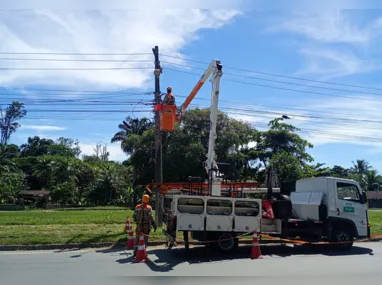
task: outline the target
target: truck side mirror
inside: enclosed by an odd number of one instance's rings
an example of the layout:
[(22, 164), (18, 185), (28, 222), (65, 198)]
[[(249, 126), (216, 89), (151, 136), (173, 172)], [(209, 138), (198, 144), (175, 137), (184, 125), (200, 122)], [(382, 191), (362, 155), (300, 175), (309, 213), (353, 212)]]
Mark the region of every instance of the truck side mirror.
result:
[(365, 204), (367, 203), (367, 196), (365, 191), (362, 191), (362, 203)]

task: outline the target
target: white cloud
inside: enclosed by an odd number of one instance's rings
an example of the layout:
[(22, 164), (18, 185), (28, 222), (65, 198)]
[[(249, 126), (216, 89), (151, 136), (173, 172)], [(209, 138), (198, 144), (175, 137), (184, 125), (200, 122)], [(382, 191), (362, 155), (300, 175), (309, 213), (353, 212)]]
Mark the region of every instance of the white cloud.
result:
[[(106, 144), (108, 152), (110, 153), (109, 157), (109, 161), (110, 160), (121, 162), (127, 159), (127, 155), (122, 151), (120, 145), (116, 144)], [(80, 142), (79, 145), (82, 151), (81, 156), (84, 155), (92, 155), (96, 152), (94, 152), (94, 148), (96, 147), (97, 142), (92, 143), (88, 142), (84, 143)]]
[(363, 60), (350, 51), (340, 51), (335, 49), (314, 47), (314, 48), (305, 49), (305, 48), (298, 50), (306, 59), (306, 67), (303, 69), (295, 73), (295, 75), (307, 74), (320, 76), (321, 80), (325, 80), (361, 73), (370, 72), (382, 67), (382, 65), (377, 63), (375, 60)]
[(39, 131), (60, 131), (67, 130), (67, 128), (58, 126), (44, 125), (22, 125), (22, 129), (34, 130)]
[[(79, 11), (62, 10), (58, 11), (37, 11), (33, 10), (13, 11), (0, 11), (0, 33), (2, 37), (0, 48), (1, 52), (60, 53), (148, 53), (148, 55), (136, 56), (100, 56), (50, 55), (16, 55), (11, 57), (23, 58), (102, 59), (122, 60), (126, 62), (62, 62), (40, 61), (3, 61), (0, 67), (15, 68), (111, 68), (129, 68), (146, 67), (150, 69), (134, 70), (88, 71), (89, 70), (53, 71), (41, 70), (35, 71), (7, 70), (2, 71), (0, 75), (0, 84), (19, 87), (29, 84), (72, 85), (77, 88), (88, 87), (106, 89), (140, 88), (145, 86), (147, 79), (152, 79), (153, 67), (152, 47), (159, 45), (160, 53), (176, 55), (180, 55), (179, 51), (191, 40), (196, 39), (199, 29), (215, 29), (222, 26), (241, 13), (234, 10), (224, 11), (220, 10), (208, 11), (192, 9), (182, 10), (162, 10), (153, 17), (153, 10), (125, 10), (101, 11), (97, 10)], [(148, 62), (128, 62), (128, 60), (148, 60)], [(181, 60), (171, 59), (172, 62), (181, 63)]]
[[(265, 106), (258, 106), (254, 107), (250, 105), (245, 106), (246, 111), (238, 111), (230, 112), (221, 107), (223, 111), (228, 112), (229, 116), (235, 119), (243, 120), (252, 124), (256, 129), (263, 130), (270, 129), (267, 125), (269, 121), (284, 114), (291, 118), (285, 121), (301, 129), (300, 136), (317, 146), (332, 143), (350, 144), (370, 147), (366, 154), (378, 154), (382, 153), (382, 131), (381, 133), (382, 117), (381, 113), (382, 107), (382, 102), (377, 102), (372, 100), (381, 100), (382, 97), (369, 97), (358, 94), (346, 94), (349, 96), (363, 98), (364, 100), (337, 98), (322, 100), (318, 98), (314, 99), (304, 99), (299, 102), (304, 110), (295, 109), (291, 110), (288, 105), (275, 109)], [(235, 108), (234, 104), (229, 107)]]
[(380, 20), (370, 20), (364, 25), (349, 13), (339, 10), (326, 10), (321, 13), (295, 13), (291, 16), (284, 17), (280, 24), (276, 24), (267, 31), (274, 32), (285, 32), (303, 36), (305, 40), (297, 41), (297, 50), (305, 59), (305, 67), (294, 74), (298, 76), (305, 75), (309, 75), (320, 76), (319, 80), (324, 80), (373, 71), (382, 67), (382, 63), (375, 55), (371, 56), (371, 52), (373, 44), (379, 45), (376, 42), (377, 38), (382, 35), (382, 32), (378, 25)]
[(282, 23), (271, 29), (274, 31), (281, 30), (299, 34), (305, 36), (306, 38), (321, 42), (332, 43), (352, 43), (367, 44), (372, 36), (372, 34), (369, 30), (360, 28), (353, 23), (347, 18), (344, 15), (340, 10), (333, 10), (318, 14), (296, 14), (282, 22)]
[[(316, 112), (310, 114), (311, 120), (307, 122), (294, 124), (304, 130), (302, 136), (307, 139), (315, 145), (321, 145), (331, 143), (355, 144), (357, 145), (370, 146), (372, 152), (378, 152), (382, 151), (382, 135), (381, 130), (382, 116), (379, 114), (382, 109), (382, 102), (369, 101), (364, 100), (336, 99), (321, 101), (312, 101), (310, 109)], [(357, 97), (363, 97), (358, 94)], [(369, 97), (364, 96), (367, 100)]]

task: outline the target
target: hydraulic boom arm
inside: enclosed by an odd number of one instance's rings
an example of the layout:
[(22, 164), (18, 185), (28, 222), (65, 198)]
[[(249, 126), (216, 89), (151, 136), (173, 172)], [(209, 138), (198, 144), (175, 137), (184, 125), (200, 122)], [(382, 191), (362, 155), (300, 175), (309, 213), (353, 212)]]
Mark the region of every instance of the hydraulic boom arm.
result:
[[(212, 84), (211, 100), (210, 117), (210, 124), (209, 141), (208, 148), (207, 159), (205, 163), (205, 169), (209, 175), (211, 169), (218, 169), (217, 165), (215, 161), (215, 143), (217, 135), (216, 132), (217, 121), (220, 80), (223, 74), (222, 71), (222, 66), (219, 60), (213, 59), (209, 65), (206, 71), (192, 90), (187, 98), (180, 108), (178, 122), (180, 122), (183, 114), (186, 109), (209, 77), (211, 76), (210, 81)], [(216, 175), (212, 174), (212, 179), (214, 179)]]

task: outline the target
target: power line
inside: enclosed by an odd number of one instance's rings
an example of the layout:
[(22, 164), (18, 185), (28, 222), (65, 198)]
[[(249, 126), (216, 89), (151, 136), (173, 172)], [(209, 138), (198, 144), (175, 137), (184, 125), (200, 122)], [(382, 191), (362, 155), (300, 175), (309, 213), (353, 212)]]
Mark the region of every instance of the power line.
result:
[(0, 52), (0, 54), (5, 55), (88, 55), (107, 56), (121, 56), (140, 55), (152, 55), (149, 53), (73, 53), (55, 52)]
[[(256, 110), (252, 110), (236, 108), (221, 106), (220, 109), (225, 110), (229, 110), (227, 113), (243, 115), (250, 117), (254, 117), (259, 118), (258, 114), (267, 114), (280, 116), (283, 115), (294, 116), (293, 114), (273, 112), (271, 111)], [(378, 125), (378, 130), (382, 121), (378, 121), (363, 119), (335, 118), (337, 117), (326, 117), (303, 115), (296, 115), (296, 117), (308, 118), (313, 119), (334, 121), (338, 121), (346, 123), (348, 122), (361, 123), (370, 123)], [(43, 109), (41, 110), (31, 109), (27, 112), (38, 112), (42, 113), (47, 112), (61, 113), (59, 112), (80, 113), (108, 113), (112, 112), (117, 113), (126, 112), (126, 110), (83, 110), (73, 109), (69, 110), (65, 109)], [(127, 105), (143, 105), (150, 106), (154, 104), (151, 102), (143, 103), (145, 102), (131, 102), (129, 103), (101, 104), (94, 104), (90, 103), (85, 105), (81, 104), (69, 104), (67, 105), (80, 106), (104, 106)], [(144, 110), (140, 112), (152, 112), (152, 109)], [(205, 108), (205, 105), (200, 107)], [(65, 104), (59, 104), (63, 106)], [(253, 115), (254, 113), (258, 116)], [(44, 105), (45, 104), (39, 104)]]
[[(154, 93), (152, 92), (126, 92), (122, 90), (107, 91), (95, 90), (84, 90), (78, 89), (80, 90), (66, 89), (57, 89), (33, 88), (27, 88), (27, 91), (39, 91), (46, 92), (44, 91), (51, 92), (65, 92), (72, 93), (70, 92), (89, 93), (110, 93), (125, 92), (121, 95), (137, 95), (146, 94), (150, 95)], [(10, 88), (9, 87), (1, 86), (0, 85), (0, 89), (2, 89), (9, 90)], [(21, 92), (21, 91), (25, 91), (24, 89), (22, 90), (17, 89), (18, 90)], [(14, 90), (16, 90), (15, 88), (11, 88)]]
[[(319, 110), (315, 110), (300, 108), (290, 108), (297, 105), (284, 105), (280, 106), (259, 104), (253, 104), (245, 103), (245, 106), (263, 107), (270, 108), (282, 109), (298, 111), (307, 112), (313, 112), (322, 114), (339, 115), (349, 116), (350, 115), (345, 113), (329, 112)], [(223, 102), (233, 104), (237, 104), (242, 106), (243, 104), (242, 102), (226, 100), (220, 100), (219, 98), (219, 102)], [(204, 98), (200, 97), (198, 98), (194, 98), (194, 100), (206, 100), (210, 101), (212, 99), (208, 98)], [(187, 98), (188, 96), (176, 94), (174, 95), (177, 97)], [(348, 110), (352, 112), (354, 112), (354, 110), (350, 109), (341, 109), (344, 110)], [(366, 111), (371, 111), (373, 110), (363, 109), (361, 110)], [(369, 114), (368, 117), (370, 117)]]
[[(258, 77), (243, 75), (225, 72), (224, 74), (227, 75), (246, 78), (258, 80), (285, 84), (299, 86), (312, 88), (316, 88), (335, 91), (348, 92), (355, 92), (355, 91), (345, 89), (333, 88), (321, 86), (312, 86), (304, 84), (294, 82), (290, 82), (271, 79), (262, 78)], [(198, 69), (203, 70), (203, 68), (201, 68), (193, 67), (181, 64), (173, 63), (165, 61), (162, 61), (163, 63), (190, 68)], [(360, 91), (356, 91), (356, 94), (357, 93), (369, 95), (373, 95), (382, 96), (382, 94), (380, 93), (373, 93)]]
[(28, 112), (55, 112), (59, 113), (61, 112), (78, 113), (76, 112), (85, 113), (124, 113), (133, 111), (136, 112), (153, 112), (153, 110), (152, 109), (144, 110), (87, 110), (71, 109), (73, 110), (67, 109), (58, 109), (54, 110), (50, 109), (46, 110), (42, 109), (41, 110), (35, 109), (30, 109), (32, 110), (28, 110)]
[[(342, 140), (349, 139), (372, 140), (378, 142), (382, 142), (382, 138), (378, 137), (370, 136), (360, 136), (356, 134), (347, 133), (343, 134), (335, 134), (316, 129), (301, 127), (296, 127), (301, 130), (295, 132), (298, 133), (306, 133), (310, 134), (313, 133), (321, 134), (327, 137), (332, 138), (336, 138)], [(90, 119), (84, 118), (61, 118), (57, 120), (63, 119), (65, 120), (82, 121), (95, 120), (98, 118), (88, 118)], [(270, 129), (268, 125), (264, 123), (260, 123), (256, 122), (257, 123), (254, 123), (255, 128), (262, 127), (268, 129)], [(99, 120), (106, 121), (120, 121), (123, 119), (115, 119), (107, 118), (101, 117), (103, 118), (99, 118)], [(36, 120), (37, 119), (47, 119), (45, 118), (35, 117), (31, 117), (29, 118), (25, 118), (25, 120), (30, 119)], [(347, 129), (343, 129), (341, 130), (345, 130)]]
[(124, 59), (126, 60), (118, 59), (120, 60), (110, 59), (67, 59), (41, 58), (0, 58), (0, 60), (6, 60), (25, 61), (46, 61), (65, 62), (152, 62), (152, 60), (130, 60)]
[(0, 67), (0, 70), (14, 70), (33, 71), (54, 71), (52, 70), (65, 71), (84, 70), (90, 71), (109, 70), (132, 70), (147, 69), (151, 69), (153, 68), (145, 67), (124, 67), (96, 68), (28, 68), (24, 67), (20, 68), (4, 68)]
[[(152, 92), (147, 92), (145, 93), (128, 93), (108, 95), (106, 93), (107, 97), (104, 96), (69, 99), (61, 98), (63, 99), (53, 99), (55, 98), (48, 99), (44, 98), (40, 99), (25, 98), (15, 97), (8, 97), (5, 99), (12, 100), (22, 100), (26, 104), (30, 105), (30, 102), (37, 103), (47, 103), (70, 102), (84, 102), (82, 103), (91, 102), (95, 102), (88, 99), (106, 99), (124, 96), (152, 95)], [(284, 109), (283, 111), (288, 110), (307, 112), (311, 112), (323, 114), (336, 115), (340, 115), (349, 116), (349, 114), (343, 113), (334, 112), (330, 112), (300, 108), (292, 108), (287, 106), (295, 106), (293, 105), (286, 105), (280, 106), (259, 104), (250, 104), (246, 103), (245, 106), (264, 107), (269, 108)], [(220, 100), (218, 101), (233, 104), (244, 105), (240, 102), (227, 100)], [(193, 100), (204, 100), (202, 101), (210, 100), (209, 98), (200, 97)], [(183, 95), (176, 94), (177, 97), (187, 98), (187, 96)], [(105, 102), (107, 103), (112, 101), (108, 100), (106, 101), (96, 101), (100, 103)], [(368, 116), (368, 117), (380, 119), (380, 118), (373, 116)], [(47, 95), (51, 96), (52, 94), (38, 94), (41, 95)], [(62, 95), (67, 95), (72, 96), (72, 94), (59, 94)], [(70, 90), (58, 90), (61, 91), (72, 91)], [(8, 95), (7, 93), (2, 95)], [(348, 111), (354, 111), (353, 109)], [(85, 94), (88, 95), (93, 95), (91, 94)], [(91, 92), (90, 90), (86, 92)], [(298, 116), (298, 114), (295, 115)]]
[[(380, 100), (365, 98), (351, 96), (347, 96), (334, 94), (323, 93), (311, 91), (305, 91), (293, 89), (282, 87), (266, 85), (249, 82), (235, 80), (229, 79), (225, 79), (225, 81), (233, 82), (237, 83), (250, 85), (275, 89), (287, 91), (297, 92), (307, 94), (311, 94), (323, 96), (338, 97), (352, 99), (362, 100), (367, 101), (382, 102), (382, 100)], [(185, 71), (169, 68), (166, 69), (168, 70), (189, 74), (200, 76), (200, 74)]]
[[(323, 134), (327, 136), (337, 137), (341, 139), (351, 138), (362, 139), (368, 139), (377, 140), (378, 142), (382, 142), (382, 137), (359, 136), (356, 134), (349, 134), (351, 133), (343, 134), (334, 134), (332, 133), (310, 128), (300, 127), (296, 127), (296, 128), (301, 130), (295, 132), (308, 132), (319, 133)], [(251, 124), (255, 126), (255, 128), (258, 127), (262, 126), (264, 128), (268, 129), (270, 128), (267, 124), (259, 122), (255, 122)], [(241, 114), (243, 113), (229, 112), (227, 113), (236, 114)], [(343, 128), (340, 130), (350, 130), (352, 129), (347, 129)], [(330, 129), (334, 131), (338, 131), (338, 129)], [(265, 118), (257, 116), (256, 117), (257, 118)], [(206, 122), (210, 121), (207, 118)], [(249, 114), (248, 116), (251, 117)], [(369, 129), (372, 130), (374, 129)]]
[[(135, 102), (121, 102), (107, 103), (101, 102), (103, 103), (97, 102), (93, 102), (89, 101), (91, 102), (86, 102), (81, 104), (75, 103), (54, 104), (34, 103), (27, 103), (24, 105), (29, 106), (106, 106), (133, 105), (138, 105), (136, 104), (151, 106), (152, 104), (152, 102), (143, 102), (139, 101)], [(9, 104), (8, 104), (6, 105), (11, 105)]]
[[(291, 117), (293, 116), (305, 118), (318, 119), (325, 120), (329, 119), (330, 120), (334, 120), (346, 122), (371, 123), (382, 124), (382, 119), (379, 121), (370, 120), (364, 119), (353, 119), (345, 118), (327, 117), (304, 115), (295, 114), (282, 112), (275, 112), (262, 110), (244, 109), (221, 106), (218, 108), (225, 110), (242, 111), (247, 113), (240, 113), (243, 115), (247, 115), (253, 113), (260, 114), (262, 113), (276, 115), (280, 116), (283, 115), (287, 115)], [(209, 107), (201, 106), (204, 108), (208, 108)]]
[[(226, 66), (224, 67), (226, 68), (241, 71), (246, 72), (265, 75), (278, 77), (283, 78), (287, 78), (296, 80), (307, 81), (326, 84), (342, 86), (347, 87), (359, 88), (363, 89), (376, 90), (382, 91), (382, 88), (370, 87), (369, 86), (353, 85), (341, 83), (324, 81), (310, 79), (298, 77), (295, 77), (283, 75), (258, 71), (245, 69), (241, 68)], [(181, 57), (173, 56), (169, 55), (161, 54), (161, 56), (173, 58), (203, 64), (210, 64), (207, 62), (205, 62), (193, 60)]]

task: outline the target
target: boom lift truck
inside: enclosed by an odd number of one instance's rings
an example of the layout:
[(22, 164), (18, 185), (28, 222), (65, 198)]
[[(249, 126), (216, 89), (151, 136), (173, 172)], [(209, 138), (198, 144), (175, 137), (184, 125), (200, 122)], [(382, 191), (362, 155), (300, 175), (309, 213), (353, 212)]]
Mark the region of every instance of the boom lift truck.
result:
[[(218, 176), (218, 168), (215, 158), (215, 146), (220, 80), (222, 76), (222, 66), (219, 60), (212, 60), (207, 69), (193, 89), (179, 110), (173, 105), (158, 105), (155, 109), (160, 112), (160, 127), (162, 131), (173, 132), (176, 125), (180, 123), (184, 112), (210, 75), (212, 84), (210, 124), (208, 151), (205, 167), (209, 180), (205, 182), (199, 177), (189, 177), (189, 182), (167, 183), (157, 183), (146, 185), (147, 189), (159, 187), (160, 194), (165, 195), (165, 211), (162, 218), (167, 227), (163, 232), (168, 238), (171, 244), (175, 240), (177, 231), (182, 231), (186, 249), (189, 249), (189, 231), (194, 240), (224, 251), (234, 250), (238, 245), (238, 237), (242, 234), (250, 233), (254, 231), (276, 237), (299, 239), (303, 241), (345, 241), (341, 248), (351, 248), (354, 239), (370, 237), (370, 226), (368, 222), (367, 202), (365, 193), (357, 182), (353, 180), (329, 177), (322, 177), (303, 179), (296, 182), (296, 191), (292, 192), (291, 196), (279, 195), (275, 196), (273, 192), (280, 192), (280, 189), (259, 188), (257, 181), (247, 182), (227, 182)], [(267, 200), (245, 198), (246, 193), (269, 193)]]

